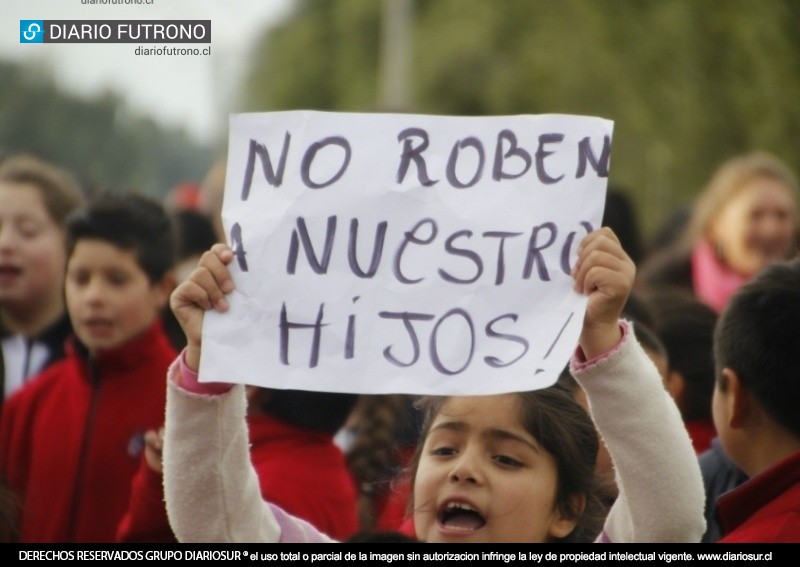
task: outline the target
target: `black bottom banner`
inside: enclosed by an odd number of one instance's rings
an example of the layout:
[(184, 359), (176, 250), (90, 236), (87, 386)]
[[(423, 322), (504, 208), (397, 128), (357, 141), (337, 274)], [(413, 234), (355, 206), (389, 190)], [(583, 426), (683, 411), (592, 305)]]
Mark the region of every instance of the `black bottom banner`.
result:
[(90, 561), (95, 562), (151, 562), (178, 564), (201, 561), (217, 562), (298, 564), (342, 567), (359, 563), (367, 565), (442, 565), (471, 564), (517, 567), (524, 565), (564, 566), (613, 564), (646, 565), (695, 565), (699, 563), (757, 566), (800, 559), (800, 544), (744, 544), (740, 545), (666, 544), (530, 545), (525, 544), (428, 545), (419, 543), (401, 546), (372, 543), (366, 546), (343, 544), (239, 544), (235, 545), (193, 544), (116, 544), (62, 544), (35, 545), (13, 544), (0, 547), (0, 554), (9, 560), (28, 562)]

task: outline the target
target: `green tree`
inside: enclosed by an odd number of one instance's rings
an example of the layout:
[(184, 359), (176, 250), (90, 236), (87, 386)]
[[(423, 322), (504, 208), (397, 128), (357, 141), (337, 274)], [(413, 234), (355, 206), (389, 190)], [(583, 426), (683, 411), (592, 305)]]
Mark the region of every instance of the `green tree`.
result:
[(151, 120), (129, 113), (119, 95), (109, 92), (90, 99), (81, 98), (63, 93), (44, 72), (35, 68), (23, 68), (7, 63), (0, 63), (0, 157), (18, 152), (30, 152), (70, 169), (81, 179), (87, 190), (133, 190), (161, 199), (174, 186), (186, 180), (201, 180), (212, 162), (211, 149), (192, 140), (185, 132), (162, 128)]
[[(797, 0), (607, 0), (560, 0), (556, 2), (521, 0), (414, 0), (409, 80), (414, 92), (406, 112), (470, 115), (561, 113), (599, 115), (615, 121), (611, 182), (626, 189), (636, 205), (647, 233), (676, 207), (691, 201), (718, 163), (736, 153), (760, 149), (774, 152), (797, 171), (800, 161), (793, 139), (800, 126), (800, 35), (796, 33), (800, 4)], [(300, 109), (367, 111), (379, 109), (380, 60), (383, 3), (372, 0), (298, 0), (295, 10), (283, 23), (265, 32), (253, 53), (241, 105), (245, 111)]]

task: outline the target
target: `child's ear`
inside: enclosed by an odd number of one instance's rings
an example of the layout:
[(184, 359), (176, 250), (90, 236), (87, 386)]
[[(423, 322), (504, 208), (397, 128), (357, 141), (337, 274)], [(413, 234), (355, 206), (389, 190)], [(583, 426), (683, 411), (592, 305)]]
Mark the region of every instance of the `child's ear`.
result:
[(154, 289), (158, 306), (161, 309), (165, 308), (168, 304), (171, 293), (173, 292), (177, 284), (176, 277), (174, 271), (170, 270), (164, 274), (160, 280), (154, 284)]
[(679, 372), (673, 370), (668, 372), (664, 382), (666, 388), (668, 392), (680, 407), (685, 387), (685, 382), (682, 376)]
[(722, 370), (722, 378), (724, 381), (725, 401), (729, 427), (736, 429), (742, 428), (746, 424), (752, 413), (753, 409), (752, 405), (753, 401), (749, 391), (742, 383), (737, 373), (727, 367)]
[(562, 539), (568, 536), (575, 528), (585, 509), (586, 503), (586, 498), (585, 494), (574, 494), (571, 498), (571, 509), (575, 513), (566, 514), (557, 506), (554, 512), (554, 517), (549, 530), (549, 535), (553, 538)]

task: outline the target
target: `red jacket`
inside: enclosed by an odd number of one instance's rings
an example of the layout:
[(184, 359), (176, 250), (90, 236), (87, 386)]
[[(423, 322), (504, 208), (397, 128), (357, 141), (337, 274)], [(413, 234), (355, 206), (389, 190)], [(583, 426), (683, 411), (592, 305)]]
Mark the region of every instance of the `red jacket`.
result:
[(373, 527), (373, 531), (398, 531), (415, 538), (413, 519), (408, 513), (409, 501), (411, 497), (411, 484), (408, 477), (416, 447), (412, 445), (398, 449), (398, 459), (402, 468), (399, 477), (391, 481), (388, 491), (381, 495), (373, 504), (378, 516)]
[(116, 350), (103, 353), (91, 363), (84, 349), (73, 340), (68, 344), (66, 357), (47, 369), (5, 401), (0, 418), (0, 471), (21, 499), (22, 511), (19, 541), (24, 542), (113, 542), (117, 526), (128, 505), (132, 479), (141, 459), (144, 431), (162, 426), (164, 420), (167, 368), (177, 354), (163, 332), (160, 321), (156, 321), (147, 331)]
[(258, 473), (262, 495), (269, 501), (296, 516), (304, 519), (334, 539), (344, 540), (358, 531), (358, 499), (355, 482), (347, 466), (343, 452), (333, 443), (333, 434), (305, 429), (279, 421), (268, 415), (248, 416), (249, 435), (251, 443), (251, 459)]
[(690, 420), (685, 422), (685, 426), (689, 435), (696, 454), (700, 454), (710, 448), (712, 439), (717, 435), (715, 427), (711, 419), (703, 420), (699, 419), (697, 420)]
[[(252, 415), (247, 417), (251, 447), (251, 459), (257, 472), (263, 497), (293, 515), (307, 521), (333, 538), (344, 541), (358, 530), (357, 495), (355, 483), (341, 451), (334, 443), (332, 434), (304, 429), (278, 420), (268, 415)], [(176, 541), (168, 523), (163, 498), (162, 476), (143, 465), (134, 481), (134, 492), (128, 512), (120, 525), (117, 541), (145, 543)]]
[(717, 511), (724, 535), (718, 543), (800, 543), (800, 450), (761, 474), (752, 478), (733, 490), (721, 496), (717, 502)]

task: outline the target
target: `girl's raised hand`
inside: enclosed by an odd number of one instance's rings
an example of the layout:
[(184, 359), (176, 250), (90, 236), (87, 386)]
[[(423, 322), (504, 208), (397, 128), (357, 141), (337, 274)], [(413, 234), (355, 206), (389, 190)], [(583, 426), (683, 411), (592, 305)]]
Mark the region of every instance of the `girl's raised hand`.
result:
[(234, 253), (227, 245), (218, 243), (202, 255), (197, 267), (186, 280), (176, 287), (170, 298), (170, 306), (187, 339), (187, 347), (185, 361), (188, 367), (194, 371), (199, 370), (200, 351), (203, 319), (205, 311), (211, 309), (223, 312), (229, 308), (225, 296), (235, 288), (227, 266), (233, 259)]
[(573, 270), (576, 291), (588, 294), (588, 302), (580, 341), (580, 345), (587, 360), (611, 351), (621, 338), (619, 319), (633, 285), (636, 269), (634, 263), (623, 249), (617, 237), (609, 227), (603, 227), (587, 235), (581, 243), (578, 253), (578, 258)]

